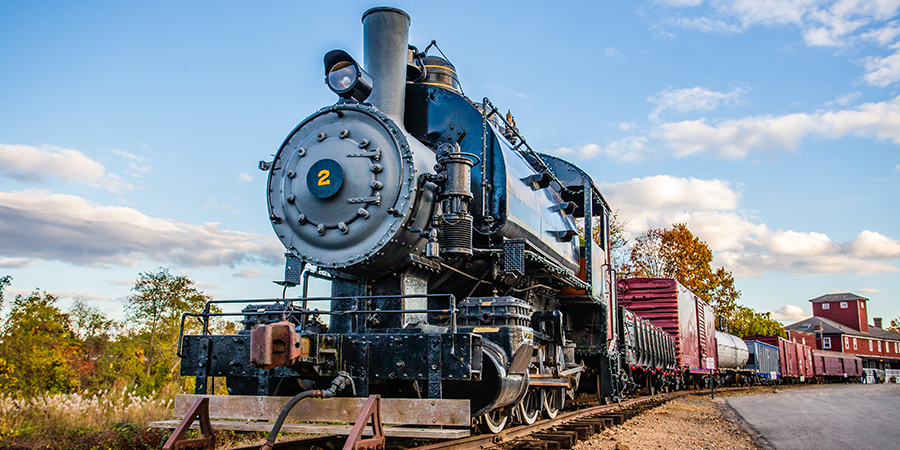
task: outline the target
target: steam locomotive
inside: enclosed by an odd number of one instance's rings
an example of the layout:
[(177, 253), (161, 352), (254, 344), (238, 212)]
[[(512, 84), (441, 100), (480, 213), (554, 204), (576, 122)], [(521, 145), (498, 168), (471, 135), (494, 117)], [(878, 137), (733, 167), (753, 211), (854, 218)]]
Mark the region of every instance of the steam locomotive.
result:
[[(504, 115), (485, 97), (480, 103), (463, 95), (455, 67), (446, 59), (408, 45), (409, 16), (398, 8), (376, 7), (363, 14), (365, 67), (342, 49), (324, 55), (325, 81), (338, 100), (307, 117), (287, 136), (273, 160), (259, 163), (268, 174), (268, 218), (286, 250), (285, 287), (301, 286), (304, 294), (296, 298), (212, 301), (202, 313), (185, 315), (201, 318), (203, 331), (180, 338), (181, 375), (196, 376), (196, 393), (207, 393), (211, 377), (224, 377), (231, 395), (291, 396), (310, 389), (323, 389), (339, 376), (351, 380), (353, 391), (343, 395), (469, 400), (472, 418), (488, 432), (499, 432), (511, 418), (530, 424), (541, 415), (554, 416), (579, 388), (613, 401), (640, 384), (660, 384), (659, 374), (675, 371), (675, 344), (663, 330), (616, 306), (609, 246), (609, 206), (588, 173), (561, 158), (533, 151), (516, 127), (511, 114)], [(232, 335), (209, 333), (209, 325), (223, 305), (241, 303), (242, 331)], [(330, 279), (331, 296), (311, 299), (306, 290), (310, 277)], [(312, 309), (314, 300), (329, 302), (328, 309)]]

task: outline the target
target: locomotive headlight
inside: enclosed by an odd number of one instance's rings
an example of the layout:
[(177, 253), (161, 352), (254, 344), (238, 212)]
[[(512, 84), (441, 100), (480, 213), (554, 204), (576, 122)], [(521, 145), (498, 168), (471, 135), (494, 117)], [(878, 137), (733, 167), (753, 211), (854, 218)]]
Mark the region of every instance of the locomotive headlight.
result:
[(333, 92), (345, 99), (352, 98), (360, 102), (364, 101), (368, 97), (372, 90), (373, 83), (371, 78), (349, 54), (342, 50), (332, 50), (325, 55), (324, 59), (326, 83)]

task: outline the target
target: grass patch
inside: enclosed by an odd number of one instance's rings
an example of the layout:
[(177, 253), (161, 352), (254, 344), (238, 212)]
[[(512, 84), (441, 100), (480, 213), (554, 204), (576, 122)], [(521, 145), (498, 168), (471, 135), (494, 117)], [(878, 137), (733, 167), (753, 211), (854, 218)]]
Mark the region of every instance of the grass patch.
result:
[(171, 417), (172, 399), (138, 395), (125, 387), (92, 393), (46, 394), (28, 398), (0, 394), (0, 449), (30, 449), (34, 448), (104, 450), (158, 448), (169, 432), (146, 429), (146, 423)]

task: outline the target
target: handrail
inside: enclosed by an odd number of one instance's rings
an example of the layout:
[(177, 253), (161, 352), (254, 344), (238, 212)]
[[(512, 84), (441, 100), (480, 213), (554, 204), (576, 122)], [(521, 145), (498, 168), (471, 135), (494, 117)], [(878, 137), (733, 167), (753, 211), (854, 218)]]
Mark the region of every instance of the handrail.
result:
[[(183, 358), (183, 344), (185, 322), (188, 317), (198, 317), (202, 322), (201, 336), (210, 336), (209, 327), (209, 317), (260, 316), (278, 314), (286, 316), (297, 316), (328, 315), (332, 316), (382, 314), (413, 314), (444, 313), (450, 315), (451, 333), (455, 335), (458, 331), (457, 318), (459, 311), (454, 294), (407, 294), (398, 295), (299, 298), (295, 300), (312, 301), (350, 300), (355, 302), (351, 309), (339, 311), (325, 310), (294, 309), (292, 305), (293, 299), (215, 299), (207, 301), (202, 312), (198, 313), (190, 312), (183, 313), (181, 318), (176, 352), (176, 356)], [(379, 299), (401, 299), (404, 298), (447, 298), (450, 303), (450, 308), (440, 309), (359, 310), (360, 301)], [(211, 312), (211, 306), (215, 304), (233, 304), (244, 303), (249, 304), (271, 302), (278, 304), (283, 301), (284, 308), (259, 311), (223, 312)], [(286, 301), (291, 300), (291, 307)]]

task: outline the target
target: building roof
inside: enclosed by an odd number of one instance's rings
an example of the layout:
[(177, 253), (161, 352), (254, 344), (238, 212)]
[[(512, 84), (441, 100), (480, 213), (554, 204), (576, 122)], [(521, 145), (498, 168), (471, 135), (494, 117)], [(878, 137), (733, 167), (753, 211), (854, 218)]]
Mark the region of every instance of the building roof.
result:
[(844, 334), (860, 336), (865, 336), (865, 333), (829, 319), (821, 317), (812, 317), (784, 327), (787, 330), (814, 333), (815, 326), (822, 326), (822, 334)]
[(810, 333), (814, 333), (816, 326), (822, 326), (822, 334), (844, 334), (854, 336), (900, 341), (900, 334), (894, 333), (872, 325), (869, 326), (870, 332), (866, 333), (823, 317), (812, 317), (784, 327), (786, 330)]
[(885, 339), (900, 340), (900, 334), (889, 331), (873, 325), (869, 325), (869, 330), (870, 330), (869, 334), (879, 338)]
[(868, 301), (869, 299), (857, 295), (852, 293), (846, 293), (826, 294), (810, 300), (809, 301), (813, 303), (831, 302), (840, 301)]

